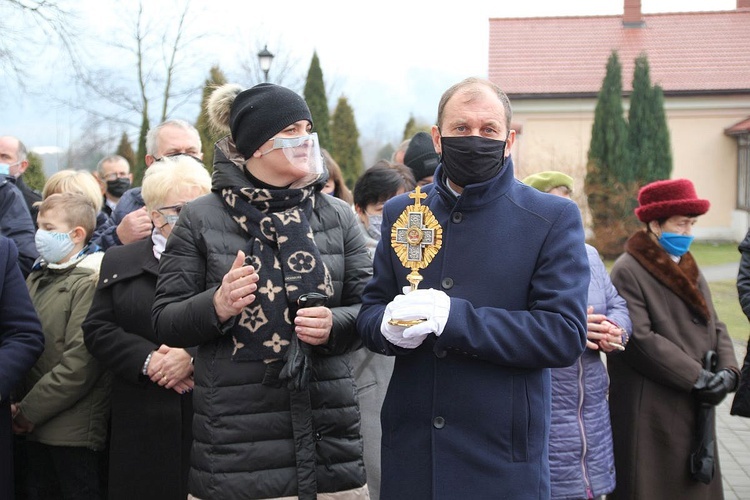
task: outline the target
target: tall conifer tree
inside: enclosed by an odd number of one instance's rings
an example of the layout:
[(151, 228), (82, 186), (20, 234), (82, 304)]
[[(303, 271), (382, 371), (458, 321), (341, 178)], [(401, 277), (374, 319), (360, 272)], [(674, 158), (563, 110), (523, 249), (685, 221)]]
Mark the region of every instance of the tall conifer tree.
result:
[(363, 160), (361, 148), (358, 143), (359, 135), (355, 121), (354, 113), (346, 98), (340, 97), (332, 118), (331, 129), (331, 135), (332, 141), (336, 146), (335, 153), (331, 153), (333, 157), (340, 166), (346, 183), (351, 189), (359, 176), (363, 171)]
[(628, 118), (628, 148), (632, 157), (634, 180), (640, 187), (653, 181), (669, 178), (672, 168), (669, 134), (664, 110), (663, 95), (660, 87), (651, 85), (649, 65), (647, 57), (645, 53), (636, 58), (633, 80), (633, 90), (630, 100), (630, 106)]
[(612, 52), (608, 60), (604, 79), (597, 101), (588, 158), (585, 190), (592, 219), (592, 228), (594, 235), (594, 245), (605, 258), (615, 257), (622, 252), (624, 242), (634, 228), (634, 201), (630, 195), (632, 171), (627, 148), (627, 124), (625, 120), (622, 101), (622, 69), (616, 52)]
[(136, 155), (131, 145), (128, 137), (127, 132), (123, 132), (120, 142), (117, 147), (116, 154), (121, 156), (126, 159), (132, 171), (135, 166), (136, 162)]
[(222, 133), (216, 131), (210, 126), (206, 109), (206, 104), (211, 94), (216, 87), (223, 85), (227, 83), (226, 77), (222, 71), (218, 66), (213, 66), (210, 70), (209, 77), (205, 80), (203, 89), (199, 115), (196, 122), (196, 127), (200, 136), (203, 154), (203, 162), (209, 173), (213, 173), (213, 168), (214, 146), (217, 141), (222, 138)]
[(318, 135), (321, 147), (328, 150), (335, 158), (334, 153), (338, 145), (332, 142), (330, 130), (330, 117), (323, 76), (318, 56), (315, 51), (310, 65), (304, 90), (304, 97), (310, 109), (314, 124), (314, 130)]

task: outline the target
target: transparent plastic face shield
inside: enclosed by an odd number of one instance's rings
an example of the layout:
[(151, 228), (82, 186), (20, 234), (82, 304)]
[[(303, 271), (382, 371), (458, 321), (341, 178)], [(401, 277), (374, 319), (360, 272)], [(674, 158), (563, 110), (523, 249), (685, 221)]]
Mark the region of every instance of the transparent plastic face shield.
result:
[(277, 149), (282, 151), (289, 162), (293, 167), (305, 176), (304, 178), (307, 182), (318, 179), (325, 171), (317, 133), (313, 133), (309, 135), (287, 138), (279, 137), (272, 139), (272, 147), (261, 154), (264, 156)]

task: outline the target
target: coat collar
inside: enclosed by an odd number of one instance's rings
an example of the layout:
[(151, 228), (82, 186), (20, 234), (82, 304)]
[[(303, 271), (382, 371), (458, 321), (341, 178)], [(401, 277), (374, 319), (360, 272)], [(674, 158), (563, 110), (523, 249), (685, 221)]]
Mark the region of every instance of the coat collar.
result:
[(625, 248), (626, 252), (633, 256), (637, 262), (657, 280), (674, 293), (705, 321), (709, 320), (711, 316), (704, 297), (698, 288), (699, 270), (693, 257), (689, 252), (682, 256), (679, 264), (674, 262), (663, 248), (654, 241), (644, 229), (631, 236), (626, 243)]
[[(482, 183), (469, 185), (469, 187), (464, 188), (463, 192), (459, 198), (462, 207), (480, 206), (505, 195), (515, 182), (513, 161), (511, 156), (508, 156), (500, 172), (494, 177)], [(435, 190), (440, 194), (442, 198), (451, 202), (450, 204), (455, 203), (456, 197), (446, 184), (444, 169), (441, 162), (437, 168), (434, 175), (434, 180)]]
[(153, 255), (153, 241), (148, 237), (126, 245), (112, 247), (106, 251), (107, 258), (102, 263), (98, 288), (105, 288), (121, 281), (135, 277), (142, 274), (150, 274), (157, 277), (159, 262)]

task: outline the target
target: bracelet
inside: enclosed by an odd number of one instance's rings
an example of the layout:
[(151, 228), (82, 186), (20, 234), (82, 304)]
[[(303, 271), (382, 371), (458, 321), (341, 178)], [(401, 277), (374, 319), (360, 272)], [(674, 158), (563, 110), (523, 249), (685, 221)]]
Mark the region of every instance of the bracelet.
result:
[(143, 375), (147, 375), (147, 370), (154, 351), (151, 351), (148, 355), (143, 365), (141, 372)]

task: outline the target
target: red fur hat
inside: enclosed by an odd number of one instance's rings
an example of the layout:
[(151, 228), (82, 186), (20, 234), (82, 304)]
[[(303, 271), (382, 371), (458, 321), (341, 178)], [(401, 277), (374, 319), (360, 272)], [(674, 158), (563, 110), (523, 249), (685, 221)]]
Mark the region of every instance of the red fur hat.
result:
[(657, 180), (641, 188), (638, 195), (639, 207), (635, 208), (635, 213), (639, 220), (645, 223), (659, 219), (666, 219), (675, 215), (694, 216), (703, 215), (708, 211), (710, 204), (708, 200), (698, 198), (693, 184), (689, 179)]

